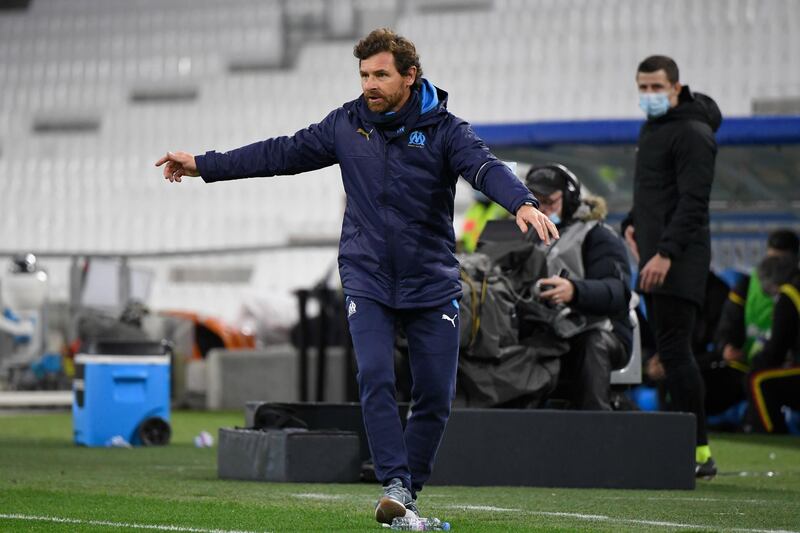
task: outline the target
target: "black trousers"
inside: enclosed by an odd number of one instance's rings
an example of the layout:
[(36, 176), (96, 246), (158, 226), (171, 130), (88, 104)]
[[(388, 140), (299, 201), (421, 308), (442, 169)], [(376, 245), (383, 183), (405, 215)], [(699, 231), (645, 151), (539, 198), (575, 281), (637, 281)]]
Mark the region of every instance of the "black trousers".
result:
[(648, 314), (648, 320), (656, 340), (656, 347), (665, 372), (664, 384), (674, 411), (694, 413), (697, 426), (696, 441), (698, 446), (708, 444), (704, 403), (705, 389), (701, 373), (692, 351), (691, 342), (697, 311), (696, 304), (688, 300), (674, 296), (659, 294), (652, 294), (645, 297)]
[(741, 370), (726, 366), (710, 367), (703, 367), (703, 362), (699, 361), (701, 369), (701, 373), (706, 390), (705, 403), (705, 410), (708, 415), (717, 415), (747, 399), (747, 375)]
[(570, 340), (570, 351), (562, 360), (561, 376), (567, 380), (569, 401), (574, 408), (582, 410), (612, 410), (610, 402), (610, 377), (611, 371), (625, 366), (629, 359), (629, 354), (620, 340), (611, 332), (599, 330), (592, 330), (583, 333)]
[(800, 366), (785, 368), (778, 368), (762, 370), (749, 375), (750, 395), (751, 407), (748, 414), (748, 421), (754, 432), (787, 433), (788, 429), (781, 408), (785, 406), (800, 412)]

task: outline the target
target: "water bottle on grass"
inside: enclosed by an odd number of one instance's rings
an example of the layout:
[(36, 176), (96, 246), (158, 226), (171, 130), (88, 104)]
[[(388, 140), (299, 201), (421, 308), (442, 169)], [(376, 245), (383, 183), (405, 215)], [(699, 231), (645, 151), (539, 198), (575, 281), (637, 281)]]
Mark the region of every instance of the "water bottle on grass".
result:
[(443, 522), (436, 518), (426, 518), (411, 516), (399, 517), (394, 518), (390, 527), (391, 530), (408, 531), (450, 531), (450, 524), (447, 522)]

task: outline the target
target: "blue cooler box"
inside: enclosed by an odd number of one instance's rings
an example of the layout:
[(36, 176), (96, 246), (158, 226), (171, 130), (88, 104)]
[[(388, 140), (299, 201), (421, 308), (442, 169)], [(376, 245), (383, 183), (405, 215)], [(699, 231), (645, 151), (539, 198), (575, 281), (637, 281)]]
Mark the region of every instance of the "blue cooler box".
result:
[(169, 440), (170, 398), (170, 351), (167, 344), (153, 342), (97, 342), (87, 352), (75, 356), (76, 373), (73, 385), (73, 417), (74, 439), (76, 444), (88, 446), (108, 446), (113, 436), (121, 436), (132, 445), (153, 444), (165, 444)]

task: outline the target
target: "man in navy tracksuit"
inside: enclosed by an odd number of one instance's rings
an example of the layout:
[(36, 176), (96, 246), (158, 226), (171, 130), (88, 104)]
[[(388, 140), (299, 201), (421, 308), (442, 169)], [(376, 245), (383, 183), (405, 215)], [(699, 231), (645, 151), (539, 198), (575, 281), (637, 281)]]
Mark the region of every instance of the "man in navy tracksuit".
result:
[[(389, 29), (375, 30), (355, 46), (354, 54), (359, 60), (363, 95), (328, 114), (322, 121), (287, 137), (272, 138), (224, 153), (212, 151), (196, 157), (184, 152), (170, 152), (156, 163), (169, 181), (181, 181), (182, 176), (201, 176), (207, 182), (262, 176), (294, 174), (339, 163), (347, 199), (339, 250), (340, 275), (346, 297), (346, 308), (358, 366), (358, 379), (364, 422), (377, 475), (385, 491), (374, 512), (377, 521), (390, 523), (394, 517), (417, 512), (416, 495), (430, 475), (454, 396), (459, 340), (458, 301), (461, 295), (453, 225), (454, 197), (458, 175), (515, 215), (521, 231), (527, 231), (529, 223), (544, 241), (559, 235), (555, 227), (538, 209), (538, 201), (502, 162), (496, 159), (467, 123), (446, 111), (447, 94), (421, 77), (422, 72), (414, 45)], [(407, 332), (413, 384), (411, 413), (404, 431), (397, 411), (393, 355), (395, 328), (399, 323)]]

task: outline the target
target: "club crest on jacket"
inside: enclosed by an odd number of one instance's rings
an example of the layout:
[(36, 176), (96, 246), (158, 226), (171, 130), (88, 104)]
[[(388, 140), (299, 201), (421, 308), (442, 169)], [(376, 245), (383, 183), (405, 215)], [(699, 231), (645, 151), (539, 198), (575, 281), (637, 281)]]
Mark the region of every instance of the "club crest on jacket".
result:
[(413, 131), (409, 136), (409, 141), (408, 146), (412, 146), (421, 148), (425, 146), (426, 138), (424, 134), (420, 131)]

